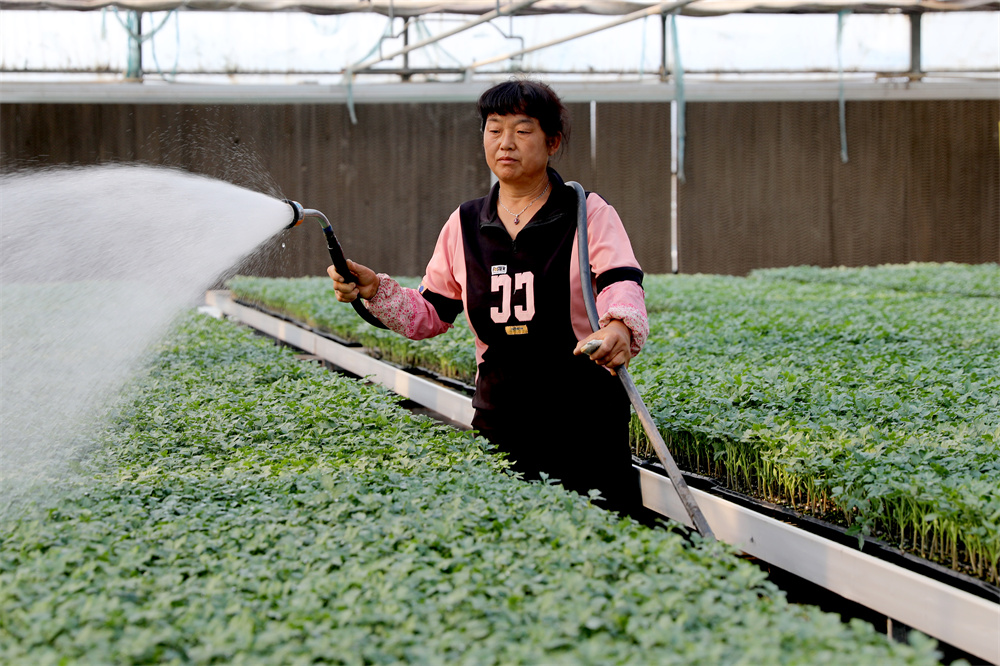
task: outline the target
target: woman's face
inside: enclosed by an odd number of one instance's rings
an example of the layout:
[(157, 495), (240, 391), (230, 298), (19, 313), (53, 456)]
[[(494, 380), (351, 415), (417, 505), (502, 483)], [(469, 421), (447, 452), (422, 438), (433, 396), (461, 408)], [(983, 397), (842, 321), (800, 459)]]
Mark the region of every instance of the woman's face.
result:
[(530, 185), (539, 179), (545, 172), (549, 157), (559, 149), (560, 137), (548, 138), (536, 119), (523, 114), (504, 115), (492, 114), (487, 117), (483, 138), (485, 156), (489, 167), (502, 183), (513, 185), (519, 184)]

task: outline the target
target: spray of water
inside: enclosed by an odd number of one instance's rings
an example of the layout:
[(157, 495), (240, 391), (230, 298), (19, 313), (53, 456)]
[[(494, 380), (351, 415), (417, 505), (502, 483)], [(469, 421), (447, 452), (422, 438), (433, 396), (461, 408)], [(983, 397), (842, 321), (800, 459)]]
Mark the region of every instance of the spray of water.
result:
[(180, 311), (195, 305), (207, 286), (292, 220), (290, 206), (274, 198), (221, 181), (172, 169), (131, 165), (116, 165), (18, 173), (0, 177), (0, 342), (0, 506), (63, 475), (86, 438), (83, 432), (132, 372), (143, 353)]

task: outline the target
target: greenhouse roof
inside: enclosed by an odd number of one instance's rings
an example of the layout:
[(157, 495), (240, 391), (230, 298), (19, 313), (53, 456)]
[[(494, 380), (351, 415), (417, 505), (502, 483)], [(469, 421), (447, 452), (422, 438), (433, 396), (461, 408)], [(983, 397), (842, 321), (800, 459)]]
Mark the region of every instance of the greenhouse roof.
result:
[[(674, 0), (667, 2), (593, 0), (0, 0), (0, 10), (26, 10), (6, 12), (0, 37), (0, 91), (5, 99), (79, 101), (109, 95), (111, 80), (124, 85), (114, 93), (143, 103), (162, 98), (175, 102), (246, 97), (293, 103), (345, 97), (350, 102), (413, 95), (414, 84), (429, 87), (419, 98), (467, 98), (482, 81), (523, 71), (585, 88), (588, 100), (663, 98), (665, 87), (676, 84), (679, 99), (812, 99), (859, 99), (870, 95), (906, 98), (928, 94), (937, 99), (997, 97), (999, 0)], [(130, 84), (153, 79), (171, 84), (163, 90)]]
[[(944, 12), (955, 11), (1000, 11), (1000, 2), (992, 0), (698, 0), (691, 2), (639, 2), (619, 0), (543, 0), (501, 3), (496, 0), (176, 0), (0, 0), (0, 9), (48, 9), (88, 11), (112, 7), (136, 11), (153, 12), (182, 8), (192, 10), (221, 11), (296, 11), (320, 14), (376, 13), (388, 16), (405, 17), (444, 13), (453, 14), (484, 14), (497, 10), (525, 15), (571, 13), (603, 15), (622, 15), (659, 7), (665, 12), (674, 12), (690, 16), (711, 16), (738, 13), (828, 13), (848, 10), (854, 13)], [(510, 5), (524, 5), (515, 9)]]

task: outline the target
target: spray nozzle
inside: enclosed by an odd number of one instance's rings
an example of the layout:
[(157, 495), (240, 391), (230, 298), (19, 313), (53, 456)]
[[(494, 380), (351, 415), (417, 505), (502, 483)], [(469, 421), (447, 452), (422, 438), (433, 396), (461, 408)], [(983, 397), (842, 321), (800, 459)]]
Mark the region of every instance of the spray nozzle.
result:
[(332, 231), (329, 221), (323, 213), (314, 209), (305, 209), (298, 202), (284, 198), (283, 202), (288, 204), (292, 208), (293, 216), (292, 221), (284, 229), (290, 229), (299, 225), (307, 217), (315, 217), (319, 219), (321, 225), (325, 230), (329, 229)]
[(299, 225), (303, 221), (305, 216), (303, 207), (298, 202), (287, 199), (283, 199), (282, 202), (287, 204), (292, 208), (293, 216), (292, 220), (284, 229), (289, 229)]
[[(357, 283), (359, 279), (350, 270), (342, 249), (339, 242), (329, 221), (323, 213), (314, 209), (305, 209), (297, 202), (286, 199), (282, 201), (292, 207), (293, 220), (284, 228), (288, 229), (298, 226), (307, 217), (315, 217), (320, 221), (326, 240), (331, 259), (339, 275)], [(363, 319), (374, 326), (385, 329), (386, 325), (376, 318), (362, 303), (362, 299), (358, 298), (351, 302), (353, 307)]]

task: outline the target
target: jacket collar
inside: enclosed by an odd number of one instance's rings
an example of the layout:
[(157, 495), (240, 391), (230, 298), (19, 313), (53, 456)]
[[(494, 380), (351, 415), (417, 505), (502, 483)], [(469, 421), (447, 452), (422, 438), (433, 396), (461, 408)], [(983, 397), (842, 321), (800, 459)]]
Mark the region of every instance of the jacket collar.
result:
[[(547, 166), (547, 171), (552, 187), (552, 191), (547, 201), (531, 220), (528, 224), (535, 225), (547, 223), (562, 217), (564, 210), (562, 203), (563, 198), (569, 195), (562, 177), (552, 168)], [(490, 227), (504, 228), (497, 214), (497, 200), (499, 192), (499, 181), (491, 188), (486, 206), (482, 207), (479, 214), (479, 229)]]

